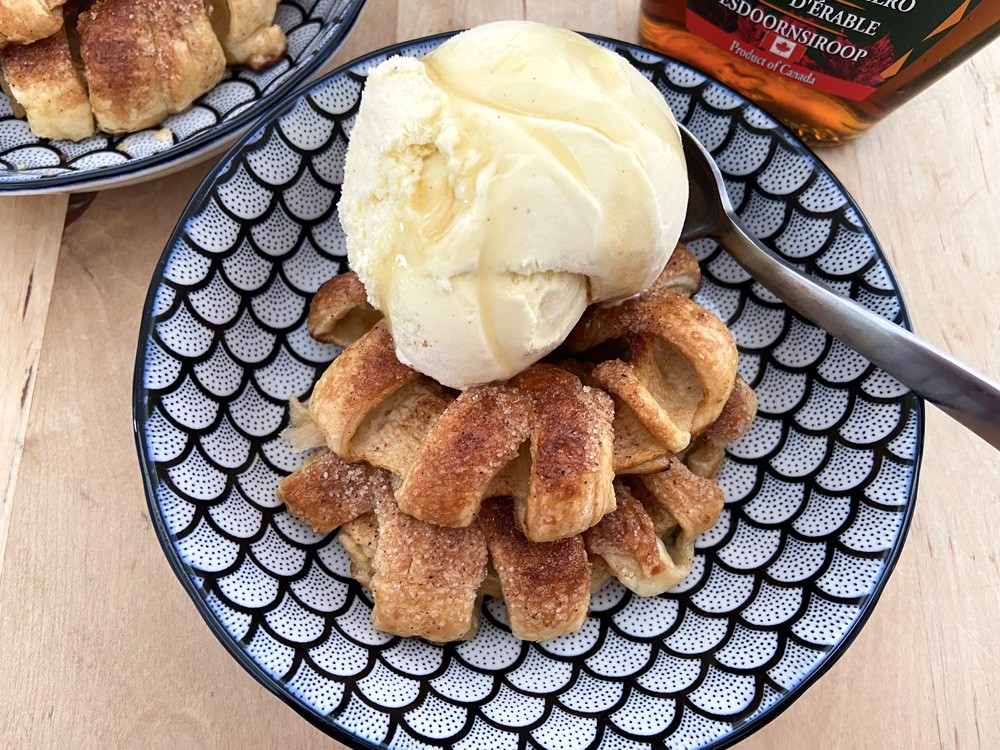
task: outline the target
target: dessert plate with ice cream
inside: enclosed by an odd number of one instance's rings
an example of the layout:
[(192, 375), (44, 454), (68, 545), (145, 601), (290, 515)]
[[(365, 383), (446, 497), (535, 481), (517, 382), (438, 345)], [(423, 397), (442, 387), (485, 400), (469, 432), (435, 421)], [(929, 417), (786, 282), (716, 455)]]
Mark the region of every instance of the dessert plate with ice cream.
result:
[(900, 552), (913, 507), (923, 428), (922, 403), (913, 394), (760, 287), (710, 239), (677, 246), (688, 197), (678, 120), (712, 152), (743, 222), (774, 251), (899, 325), (909, 325), (897, 283), (861, 211), (817, 158), (763, 112), (706, 75), (637, 47), (531, 24), (505, 23), (401, 45), (361, 58), (292, 96), (220, 162), (186, 208), (151, 283), (137, 354), (134, 401), (136, 436), (151, 516), (174, 571), (217, 638), (254, 677), (321, 729), (354, 747), (723, 747), (743, 738), (778, 714), (842, 654), (870, 614)]

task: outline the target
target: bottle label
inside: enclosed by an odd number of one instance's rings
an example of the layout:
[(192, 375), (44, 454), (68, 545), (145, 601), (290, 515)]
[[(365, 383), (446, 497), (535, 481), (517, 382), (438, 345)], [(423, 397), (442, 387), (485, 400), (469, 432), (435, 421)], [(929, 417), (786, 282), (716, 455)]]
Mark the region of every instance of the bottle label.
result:
[(790, 0), (688, 0), (686, 17), (687, 29), (731, 54), (772, 73), (786, 77), (824, 92), (854, 101), (865, 100), (880, 86), (917, 59), (970, 12), (981, 0)]

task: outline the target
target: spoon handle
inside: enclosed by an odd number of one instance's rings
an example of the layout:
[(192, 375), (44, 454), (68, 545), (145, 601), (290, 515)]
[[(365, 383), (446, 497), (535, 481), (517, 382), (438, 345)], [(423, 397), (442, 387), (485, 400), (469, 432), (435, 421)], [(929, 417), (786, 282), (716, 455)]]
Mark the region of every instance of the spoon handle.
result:
[(1000, 450), (1000, 384), (968, 367), (941, 350), (918, 338), (908, 331), (807, 278), (733, 223), (730, 223), (718, 238), (723, 247), (760, 283), (807, 319), (824, 329), (928, 401), (941, 409), (996, 448)]

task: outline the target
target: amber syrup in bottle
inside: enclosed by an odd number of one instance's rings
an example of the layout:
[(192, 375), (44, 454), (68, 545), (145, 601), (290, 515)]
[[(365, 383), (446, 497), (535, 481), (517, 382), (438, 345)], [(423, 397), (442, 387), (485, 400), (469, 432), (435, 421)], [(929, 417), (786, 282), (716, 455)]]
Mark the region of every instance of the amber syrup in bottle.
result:
[(854, 138), (1000, 35), (1000, 0), (642, 0), (639, 31), (643, 44), (705, 72), (754, 101), (813, 145), (834, 144)]

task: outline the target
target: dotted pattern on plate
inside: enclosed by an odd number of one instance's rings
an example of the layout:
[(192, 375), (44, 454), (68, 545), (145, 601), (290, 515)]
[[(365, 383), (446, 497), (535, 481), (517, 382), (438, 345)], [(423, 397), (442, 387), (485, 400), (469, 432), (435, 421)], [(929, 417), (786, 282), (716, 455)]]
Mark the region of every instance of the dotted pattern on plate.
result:
[(58, 176), (88, 173), (133, 162), (142, 163), (158, 161), (177, 145), (204, 138), (218, 130), (221, 137), (230, 131), (223, 127), (252, 107), (274, 96), (322, 61), (315, 58), (342, 35), (345, 18), (356, 11), (360, 0), (281, 0), (274, 21), (285, 31), (288, 42), (288, 53), (270, 68), (257, 72), (241, 67), (229, 68), (219, 84), (197, 100), (190, 110), (171, 116), (160, 126), (135, 133), (115, 136), (97, 134), (78, 143), (41, 139), (32, 134), (25, 120), (14, 117), (10, 99), (0, 91), (0, 183), (31, 183)]
[[(348, 560), (335, 537), (315, 534), (287, 514), (274, 497), (275, 482), (301, 461), (277, 435), (287, 422), (286, 398), (305, 395), (336, 350), (312, 341), (304, 324), (310, 296), (324, 279), (347, 266), (336, 206), (344, 154), (366, 71), (379, 57), (321, 83), (261, 130), (224, 167), (165, 255), (137, 368), (146, 394), (136, 408), (155, 495), (150, 504), (168, 534), (167, 545), (220, 625), (259, 676), (321, 726), (349, 741), (388, 747), (691, 748), (729, 744), (768, 718), (849, 642), (887, 577), (889, 562), (902, 541), (913, 500), (922, 429), (920, 402), (898, 383), (792, 312), (753, 281), (710, 240), (691, 244), (705, 270), (699, 301), (730, 324), (741, 351), (741, 372), (760, 397), (760, 413), (750, 433), (733, 445), (719, 478), (728, 499), (719, 524), (700, 538), (693, 572), (674, 592), (641, 599), (613, 581), (594, 596), (590, 615), (580, 633), (535, 645), (511, 637), (502, 604), (487, 601), (479, 636), (471, 642), (442, 646), (388, 636), (371, 628), (369, 594), (350, 578)], [(716, 155), (735, 204), (751, 230), (788, 258), (890, 319), (904, 321), (901, 299), (868, 227), (818, 160), (739, 96), (687, 68), (634, 48), (610, 44), (653, 80), (674, 111)], [(423, 55), (434, 43), (406, 47), (403, 54)]]

